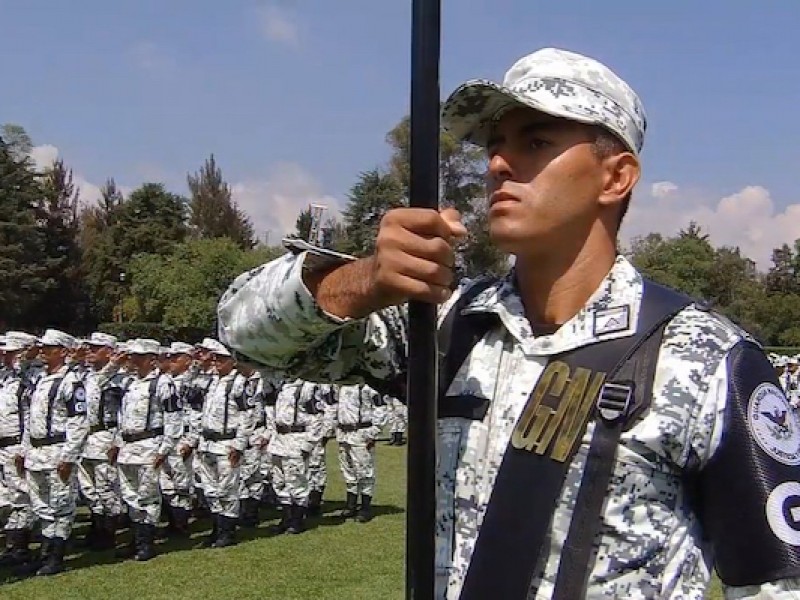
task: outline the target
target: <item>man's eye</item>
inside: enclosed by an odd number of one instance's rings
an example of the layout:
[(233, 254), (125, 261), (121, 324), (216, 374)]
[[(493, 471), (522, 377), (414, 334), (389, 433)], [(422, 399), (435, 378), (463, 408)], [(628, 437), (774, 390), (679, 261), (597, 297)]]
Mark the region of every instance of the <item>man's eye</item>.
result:
[(539, 149), (544, 148), (550, 145), (549, 141), (538, 138), (532, 138), (529, 143), (529, 146), (533, 149)]

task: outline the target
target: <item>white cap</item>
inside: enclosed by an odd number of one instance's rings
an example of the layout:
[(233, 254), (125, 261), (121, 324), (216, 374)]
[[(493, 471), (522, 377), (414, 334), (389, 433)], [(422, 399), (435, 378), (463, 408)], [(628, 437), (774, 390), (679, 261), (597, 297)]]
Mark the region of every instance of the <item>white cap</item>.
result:
[(200, 347), (218, 355), (226, 356), (230, 357), (232, 355), (227, 348), (220, 342), (211, 338), (205, 338), (200, 345)]
[(170, 354), (192, 354), (194, 349), (192, 345), (182, 342), (173, 342), (170, 346), (169, 350)]
[(13, 331), (9, 331), (3, 336), (8, 340), (14, 340), (26, 347), (32, 346), (38, 342), (38, 338), (31, 334), (25, 332)]
[(25, 344), (19, 340), (14, 338), (0, 337), (0, 351), (4, 351), (11, 352), (18, 351), (27, 348)]
[(127, 351), (130, 354), (137, 354), (141, 355), (148, 354), (158, 355), (160, 352), (160, 345), (157, 340), (147, 339), (137, 339), (130, 342)]
[(70, 349), (76, 348), (78, 346), (78, 342), (76, 338), (64, 332), (53, 329), (48, 329), (38, 342), (43, 346), (58, 346)]
[(93, 332), (85, 341), (85, 343), (95, 346), (106, 346), (114, 348), (117, 343), (117, 338), (112, 335), (100, 332)]

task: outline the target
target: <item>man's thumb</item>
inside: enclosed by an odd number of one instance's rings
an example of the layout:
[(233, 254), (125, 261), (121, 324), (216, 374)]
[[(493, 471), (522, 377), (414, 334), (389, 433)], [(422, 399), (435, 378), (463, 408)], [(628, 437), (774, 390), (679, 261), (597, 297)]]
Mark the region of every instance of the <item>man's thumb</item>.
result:
[(452, 236), (456, 238), (462, 239), (467, 237), (467, 231), (461, 220), (461, 215), (455, 208), (447, 208), (440, 211), (440, 215), (447, 225), (449, 226)]

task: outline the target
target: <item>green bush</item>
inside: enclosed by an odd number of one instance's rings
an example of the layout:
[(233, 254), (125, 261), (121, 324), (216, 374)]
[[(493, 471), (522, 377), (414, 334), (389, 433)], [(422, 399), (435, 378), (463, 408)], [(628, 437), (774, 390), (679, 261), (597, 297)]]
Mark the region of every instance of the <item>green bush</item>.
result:
[(109, 322), (99, 324), (97, 330), (115, 336), (121, 340), (127, 340), (135, 338), (148, 338), (157, 340), (162, 344), (166, 345), (175, 341), (179, 341), (193, 344), (201, 341), (206, 337), (215, 337), (215, 332), (207, 329), (196, 327), (171, 326), (160, 323), (134, 322)]

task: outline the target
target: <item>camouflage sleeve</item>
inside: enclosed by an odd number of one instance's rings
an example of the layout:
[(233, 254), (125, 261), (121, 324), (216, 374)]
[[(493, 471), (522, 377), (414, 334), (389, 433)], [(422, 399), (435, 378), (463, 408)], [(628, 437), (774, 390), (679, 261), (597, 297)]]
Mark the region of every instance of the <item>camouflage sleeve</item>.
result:
[(358, 383), (369, 377), (379, 380), (391, 380), (403, 375), (406, 369), (407, 341), (405, 308), (392, 307), (358, 320), (337, 318), (321, 309), (303, 282), (302, 276), (304, 269), (314, 269), (315, 255), (305, 252), (296, 256), (289, 254), (239, 276), (224, 294), (218, 306), (219, 337), (222, 342), (248, 358), (269, 368), (273, 376), (285, 379), (299, 378), (308, 381)]
[(800, 600), (800, 579), (792, 578), (755, 586), (733, 587), (726, 587), (724, 593), (726, 600)]
[(98, 385), (101, 389), (109, 385), (120, 370), (120, 366), (117, 364), (109, 362), (97, 372), (96, 377)]
[(158, 450), (158, 455), (167, 456), (175, 447), (182, 431), (183, 420), (182, 419), (182, 411), (178, 409), (174, 385), (166, 378), (161, 378), (157, 390), (157, 394), (164, 411), (164, 434)]
[(60, 461), (68, 463), (77, 463), (82, 453), (84, 445), (88, 436), (90, 427), (87, 414), (87, 393), (84, 384), (75, 378), (67, 378), (62, 384), (60, 392), (67, 408), (66, 427), (66, 441), (63, 446)]

